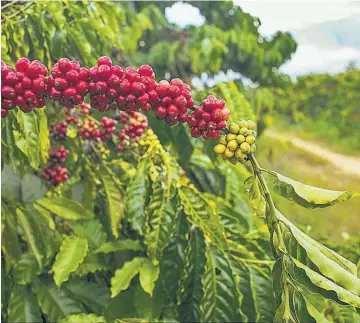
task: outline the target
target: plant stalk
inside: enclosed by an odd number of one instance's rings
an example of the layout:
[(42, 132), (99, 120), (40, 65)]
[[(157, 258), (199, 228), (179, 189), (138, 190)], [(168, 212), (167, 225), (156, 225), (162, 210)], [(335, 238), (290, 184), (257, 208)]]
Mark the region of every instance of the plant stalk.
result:
[(276, 218), (276, 208), (269, 189), (264, 177), (262, 173), (262, 169), (259, 164), (254, 155), (255, 154), (250, 154), (249, 159), (252, 165), (254, 172), (255, 176), (259, 179), (260, 186), (270, 211), (266, 216), (266, 220), (270, 230), (275, 230), (278, 240), (280, 248), (284, 246), (284, 244), (280, 226)]

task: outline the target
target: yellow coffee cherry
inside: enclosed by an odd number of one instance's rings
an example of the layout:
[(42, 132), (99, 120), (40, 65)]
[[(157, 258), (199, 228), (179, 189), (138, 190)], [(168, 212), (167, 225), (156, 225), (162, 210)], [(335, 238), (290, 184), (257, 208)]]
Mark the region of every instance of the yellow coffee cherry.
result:
[(242, 127), (240, 130), (240, 134), (241, 134), (246, 137), (249, 133), (249, 129), (245, 127)]
[(225, 152), (226, 148), (226, 146), (222, 144), (219, 144), (215, 146), (213, 150), (215, 153), (219, 154), (223, 154)]
[(238, 148), (238, 142), (236, 140), (232, 140), (228, 142), (227, 147), (229, 150), (234, 151)]
[(253, 135), (255, 138), (257, 136), (257, 132), (254, 130), (250, 130), (249, 133), (249, 135)]
[(246, 121), (248, 122), (248, 128), (252, 130), (255, 130), (256, 128), (256, 123), (254, 121), (250, 120)]
[(247, 127), (248, 127), (248, 122), (245, 120), (241, 120), (236, 123), (238, 124), (240, 128)]
[(154, 135), (154, 134), (153, 130), (149, 129), (146, 131), (146, 135), (150, 136), (153, 135)]
[(243, 142), (240, 146), (241, 151), (245, 153), (251, 152), (250, 151), (250, 146), (247, 142)]
[(240, 148), (236, 150), (235, 155), (238, 160), (244, 160), (246, 156), (246, 154), (242, 152), (244, 151), (240, 150), (242, 149)]
[(240, 129), (239, 125), (235, 123), (231, 123), (229, 127), (230, 132), (233, 134), (238, 134), (240, 130)]
[(226, 161), (227, 157), (224, 152), (222, 155), (221, 153), (221, 157), (224, 161), (225, 159)]
[(221, 135), (218, 140), (218, 143), (224, 145), (228, 144), (227, 143), (226, 136), (225, 135)]
[(246, 140), (245, 136), (243, 135), (239, 135), (236, 137), (236, 141), (240, 144)]
[(227, 148), (224, 153), (224, 155), (228, 158), (230, 158), (234, 156), (234, 152), (230, 150)]
[(256, 145), (254, 144), (252, 144), (250, 149), (250, 153), (254, 154), (256, 151)]
[(246, 142), (250, 144), (250, 145), (256, 142), (254, 141), (256, 140), (254, 136), (252, 135), (250, 135), (246, 137)]
[(235, 134), (231, 134), (231, 133), (227, 135), (226, 138), (227, 142), (232, 141), (230, 140), (235, 140), (236, 139), (236, 135)]

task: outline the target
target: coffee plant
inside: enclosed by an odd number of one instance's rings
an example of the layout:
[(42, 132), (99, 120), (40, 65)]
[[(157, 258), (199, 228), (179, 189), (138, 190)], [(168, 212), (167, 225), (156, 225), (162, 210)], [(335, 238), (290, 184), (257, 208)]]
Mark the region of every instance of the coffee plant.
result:
[[(257, 127), (252, 109), (242, 95), (223, 88), (224, 100), (210, 94), (200, 103), (193, 96), (189, 85), (178, 79), (157, 82), (149, 64), (136, 68), (114, 65), (109, 57), (100, 57), (96, 66), (87, 69), (74, 60), (62, 58), (49, 71), (39, 62), (20, 58), (13, 68), (2, 61), (2, 170), (3, 174), (2, 211), (2, 320), (11, 322), (245, 322), (360, 322), (360, 284), (356, 265), (308, 236), (291, 222), (276, 207), (272, 197), (275, 193), (305, 208), (325, 208), (358, 196), (355, 191), (334, 191), (306, 185), (260, 166), (255, 156)], [(175, 141), (175, 151), (168, 143), (170, 137)], [(232, 122), (227, 125), (231, 113)], [(219, 138), (217, 144), (211, 138)]]

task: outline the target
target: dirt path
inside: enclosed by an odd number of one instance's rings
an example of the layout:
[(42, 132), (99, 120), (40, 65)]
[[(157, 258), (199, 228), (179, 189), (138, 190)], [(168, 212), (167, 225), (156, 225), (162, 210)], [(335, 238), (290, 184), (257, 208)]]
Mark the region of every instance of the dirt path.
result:
[(274, 130), (266, 130), (265, 134), (270, 137), (276, 138), (280, 138), (291, 142), (295, 146), (310, 153), (319, 157), (327, 161), (332, 164), (343, 172), (347, 174), (355, 175), (360, 176), (360, 157), (348, 156), (333, 152), (315, 143), (304, 140), (290, 134), (282, 133), (278, 132)]

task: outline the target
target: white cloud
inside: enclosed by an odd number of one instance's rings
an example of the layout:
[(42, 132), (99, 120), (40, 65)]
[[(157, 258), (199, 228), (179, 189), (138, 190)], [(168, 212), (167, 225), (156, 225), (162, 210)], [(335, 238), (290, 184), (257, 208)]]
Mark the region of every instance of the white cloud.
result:
[(301, 75), (309, 73), (328, 73), (332, 74), (344, 71), (346, 67), (351, 60), (359, 60), (360, 56), (360, 50), (350, 47), (327, 48), (321, 48), (313, 44), (300, 44), (292, 59), (286, 63), (281, 68), (282, 72), (292, 75)]
[(260, 28), (260, 32), (268, 36), (279, 30), (282, 31), (290, 31), (311, 25), (317, 23), (345, 18), (360, 11), (360, 7), (358, 3), (345, 0), (341, 1), (330, 1), (326, 0), (308, 1), (291, 0), (283, 1), (266, 0), (258, 1), (250, 1), (234, 0), (244, 11), (249, 13), (254, 16), (260, 18), (262, 24)]
[[(350, 60), (360, 61), (360, 52), (359, 48), (339, 45), (336, 38), (336, 31), (342, 27), (337, 25), (337, 21), (352, 16), (360, 15), (360, 2), (350, 2), (346, 0), (331, 1), (327, 0), (318, 0), (314, 1), (308, 0), (246, 0), (234, 0), (244, 11), (249, 13), (254, 16), (260, 18), (261, 22), (260, 32), (266, 36), (270, 36), (278, 31), (291, 32), (294, 37), (298, 42), (298, 48), (292, 59), (281, 67), (281, 71), (289, 74), (293, 76), (313, 72), (322, 72), (335, 73), (343, 71)], [(198, 9), (189, 4), (179, 3), (175, 3), (170, 8), (166, 8), (166, 16), (169, 21), (177, 24), (182, 27), (189, 25), (201, 26), (205, 20)], [(321, 29), (313, 29), (312, 25), (323, 23), (329, 21), (333, 21), (332, 27), (334, 32), (328, 32)], [(345, 37), (352, 41), (358, 30), (359, 23), (356, 23), (353, 34), (350, 33)]]
[(177, 2), (179, 3), (175, 3), (170, 7), (165, 8), (165, 15), (169, 22), (174, 23), (183, 28), (189, 25), (201, 26), (205, 21), (205, 17), (201, 15), (200, 10), (192, 5), (185, 3), (181, 3)]

